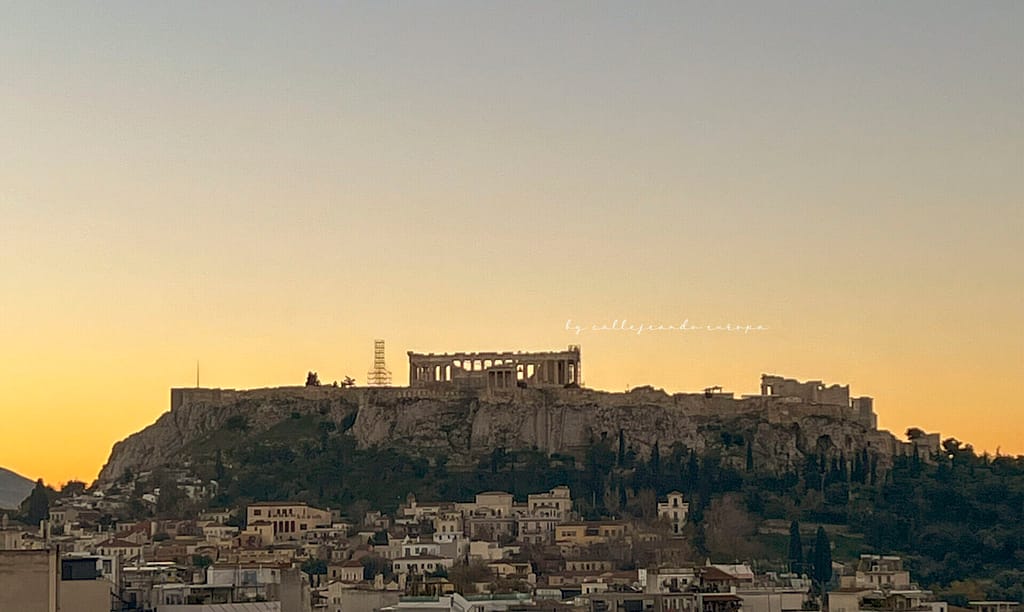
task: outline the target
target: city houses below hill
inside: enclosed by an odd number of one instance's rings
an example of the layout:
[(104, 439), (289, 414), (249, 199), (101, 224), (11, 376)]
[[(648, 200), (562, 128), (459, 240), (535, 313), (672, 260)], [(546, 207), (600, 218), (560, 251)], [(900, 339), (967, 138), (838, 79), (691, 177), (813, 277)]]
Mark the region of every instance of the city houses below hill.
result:
[[(884, 611), (953, 612), (957, 609), (916, 584), (901, 557), (864, 554), (849, 563), (832, 562), (826, 531), (818, 528), (816, 545), (781, 567), (758, 566), (740, 559), (695, 559), (685, 531), (691, 506), (683, 493), (674, 492), (657, 502), (657, 515), (647, 519), (580, 520), (569, 487), (560, 486), (519, 499), (504, 491), (481, 491), (471, 501), (420, 502), (411, 493), (392, 515), (370, 508), (357, 517), (295, 501), (254, 502), (243, 508), (202, 511), (194, 519), (104, 522), (103, 495), (84, 493), (62, 501), (38, 527), (16, 525), (4, 515), (0, 529), (0, 610), (53, 610), (56, 601), (64, 602), (60, 609), (81, 612), (132, 610), (155, 612), (200, 612), (226, 609), (235, 612), (541, 612), (733, 612)], [(1021, 612), (1016, 602), (970, 601), (973, 612)]]

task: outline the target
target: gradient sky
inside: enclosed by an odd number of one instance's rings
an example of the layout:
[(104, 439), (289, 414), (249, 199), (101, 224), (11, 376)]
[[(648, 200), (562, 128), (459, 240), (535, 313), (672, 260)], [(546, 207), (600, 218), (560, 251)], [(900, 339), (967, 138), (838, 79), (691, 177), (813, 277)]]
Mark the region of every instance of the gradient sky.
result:
[[(170, 386), (192, 386), (199, 358), (202, 385), (241, 388), (302, 383), (311, 369), (327, 382), (348, 375), (364, 382), (375, 336), (385, 338), (395, 380), (407, 381), (404, 351), (552, 349), (581, 344), (585, 385), (612, 391), (648, 383), (672, 391), (697, 391), (715, 383), (738, 393), (756, 393), (761, 372), (844, 383), (875, 399), (881, 426), (900, 432), (913, 425), (1002, 453), (1024, 453), (1024, 2), (777, 3), (415, 2), (306, 4), (201, 2), (3, 3), (0, 15), (0, 465), (49, 482), (94, 478), (114, 442), (154, 421), (168, 407)], [(588, 325), (624, 318), (638, 322), (751, 323), (771, 328), (759, 333), (567, 333), (566, 319)]]

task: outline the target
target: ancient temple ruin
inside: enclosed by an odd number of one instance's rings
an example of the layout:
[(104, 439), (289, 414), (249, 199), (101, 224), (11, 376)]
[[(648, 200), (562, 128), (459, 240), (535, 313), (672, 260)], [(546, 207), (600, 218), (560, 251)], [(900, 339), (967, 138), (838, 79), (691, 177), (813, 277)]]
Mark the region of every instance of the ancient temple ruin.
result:
[(540, 352), (478, 352), (441, 354), (409, 352), (409, 387), (421, 387), (437, 385), (449, 385), (498, 389), (580, 386), (581, 381), (580, 348), (576, 345), (571, 345), (564, 351)]
[(873, 409), (873, 398), (866, 396), (851, 398), (849, 385), (834, 384), (827, 387), (821, 380), (802, 381), (762, 373), (761, 382), (761, 395), (778, 397), (784, 399), (814, 405), (831, 405), (851, 408), (854, 417), (871, 429), (877, 429), (877, 417)]

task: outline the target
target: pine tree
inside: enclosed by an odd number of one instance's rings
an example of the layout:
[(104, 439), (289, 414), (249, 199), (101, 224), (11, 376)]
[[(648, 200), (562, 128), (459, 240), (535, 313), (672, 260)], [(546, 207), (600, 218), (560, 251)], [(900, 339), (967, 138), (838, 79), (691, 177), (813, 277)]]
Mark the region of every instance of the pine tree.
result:
[(625, 460), (625, 446), (624, 433), (621, 428), (619, 432), (618, 444), (617, 463), (620, 468), (624, 466)]
[(746, 470), (749, 472), (753, 470), (754, 465), (752, 449), (752, 444), (748, 440), (746, 450)]

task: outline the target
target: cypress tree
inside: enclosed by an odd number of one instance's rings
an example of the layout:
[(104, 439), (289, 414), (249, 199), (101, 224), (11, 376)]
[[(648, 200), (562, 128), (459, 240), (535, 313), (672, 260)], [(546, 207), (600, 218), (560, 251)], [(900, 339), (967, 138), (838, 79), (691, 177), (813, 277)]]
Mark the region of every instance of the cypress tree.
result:
[(830, 543), (828, 536), (823, 527), (819, 526), (816, 535), (813, 559), (814, 578), (818, 583), (823, 585), (829, 582), (832, 577), (832, 559)]
[(650, 461), (650, 470), (656, 484), (660, 473), (660, 452), (659, 443), (656, 441), (652, 447)]
[(27, 499), (23, 502), (25, 510), (25, 518), (28, 524), (33, 525), (38, 525), (40, 521), (48, 518), (49, 510), (49, 497), (42, 479), (38, 479), (32, 491)]
[(788, 558), (790, 565), (790, 571), (800, 573), (803, 563), (803, 547), (800, 532), (799, 523), (795, 520), (791, 522), (790, 528), (789, 551)]
[(215, 477), (219, 484), (225, 485), (224, 478), (226, 474), (225, 466), (224, 466), (222, 458), (222, 451), (218, 448), (216, 452), (215, 465), (214, 472), (215, 470)]
[(689, 454), (687, 466), (687, 472), (688, 486), (695, 487), (699, 479), (700, 473), (697, 454), (694, 450), (691, 450)]
[(617, 461), (618, 467), (623, 467), (625, 460), (625, 448), (624, 433), (621, 428), (619, 432), (618, 442), (618, 446)]

